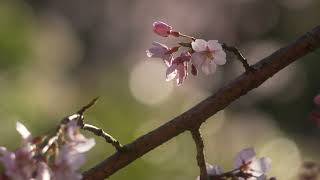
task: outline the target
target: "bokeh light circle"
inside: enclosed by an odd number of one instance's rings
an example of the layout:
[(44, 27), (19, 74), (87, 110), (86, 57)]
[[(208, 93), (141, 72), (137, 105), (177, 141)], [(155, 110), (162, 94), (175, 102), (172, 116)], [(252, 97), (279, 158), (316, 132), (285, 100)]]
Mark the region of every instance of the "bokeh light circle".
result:
[(301, 166), (301, 157), (300, 152), (295, 142), (286, 138), (282, 137), (281, 138), (277, 138), (270, 141), (265, 144), (262, 148), (259, 155), (269, 157), (273, 160), (272, 161), (271, 170), (267, 173), (271, 176), (273, 176), (277, 178), (277, 179), (286, 180), (294, 179), (294, 178), (298, 173)]
[(148, 60), (142, 61), (136, 64), (133, 68), (130, 74), (129, 84), (130, 90), (134, 98), (138, 101), (146, 105), (156, 105), (165, 101), (170, 95), (173, 90), (173, 82), (165, 82), (165, 71), (166, 69), (163, 62), (160, 60)]

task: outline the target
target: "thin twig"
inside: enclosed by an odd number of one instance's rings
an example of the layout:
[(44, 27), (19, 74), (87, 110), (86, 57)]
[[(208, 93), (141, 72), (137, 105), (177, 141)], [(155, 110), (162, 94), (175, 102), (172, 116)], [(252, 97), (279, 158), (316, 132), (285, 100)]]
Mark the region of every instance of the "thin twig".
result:
[(97, 136), (103, 137), (107, 143), (109, 143), (118, 151), (123, 151), (124, 149), (124, 148), (120, 143), (120, 142), (107, 133), (102, 129), (90, 124), (84, 122), (84, 112), (91, 107), (96, 103), (99, 97), (97, 97), (92, 100), (86, 105), (81, 108), (75, 115), (69, 116), (70, 117), (74, 116), (79, 115), (78, 121), (78, 125), (79, 125), (81, 129), (88, 131), (96, 135)]
[(83, 124), (82, 129), (87, 131), (91, 132), (97, 136), (100, 136), (104, 138), (107, 143), (109, 143), (114, 146), (117, 151), (123, 151), (124, 149), (124, 147), (118, 142), (120, 141), (118, 141), (110, 135), (102, 130), (102, 129), (92, 125), (88, 124)]
[(207, 172), (205, 159), (204, 154), (204, 145), (200, 132), (199, 128), (195, 128), (195, 129), (190, 130), (191, 133), (194, 141), (196, 145), (197, 155), (196, 154), (197, 163), (199, 167), (200, 171), (200, 180), (208, 180), (208, 176)]
[(213, 95), (204, 100), (189, 110), (148, 133), (138, 138), (129, 144), (126, 145), (127, 151), (123, 153), (118, 152), (107, 158), (94, 167), (87, 171), (83, 175), (83, 179), (103, 179), (108, 177), (150, 151), (178, 135), (193, 127), (197, 127), (207, 120), (210, 117), (253, 89), (260, 86), (264, 82), (282, 69), (286, 67), (293, 62), (316, 49), (320, 47), (320, 26), (316, 26), (308, 35), (304, 35), (300, 37), (293, 42), (275, 52), (252, 66), (255, 71), (248, 73), (244, 73), (231, 82), (220, 89)]
[(81, 108), (77, 113), (78, 114), (83, 115), (85, 111), (91, 107), (96, 103), (99, 98), (100, 97), (95, 97), (97, 98), (92, 99), (89, 103)]
[(232, 46), (228, 46), (227, 44), (223, 43), (222, 45), (223, 49), (224, 49), (231, 52), (235, 54), (242, 64), (246, 71), (247, 72), (248, 72), (255, 70), (251, 67), (250, 66), (247, 61), (247, 60), (236, 47)]

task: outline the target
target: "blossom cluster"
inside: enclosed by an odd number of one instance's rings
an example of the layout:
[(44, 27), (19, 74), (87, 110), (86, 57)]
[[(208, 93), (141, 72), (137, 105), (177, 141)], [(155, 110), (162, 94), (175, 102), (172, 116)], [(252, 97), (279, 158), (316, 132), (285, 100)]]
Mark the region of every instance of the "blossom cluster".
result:
[[(164, 37), (183, 37), (188, 39), (188, 42), (179, 42), (176, 46), (170, 47), (167, 46), (158, 42), (152, 42), (153, 47), (152, 47), (146, 51), (148, 57), (157, 58), (162, 59), (167, 67), (166, 76), (166, 81), (170, 81), (176, 78), (177, 85), (181, 85), (188, 76), (188, 70), (191, 65), (191, 72), (193, 75), (197, 75), (198, 71), (201, 70), (206, 74), (212, 74), (216, 72), (217, 65), (224, 65), (226, 62), (226, 54), (221, 44), (216, 40), (212, 40), (206, 41), (202, 39), (197, 39), (193, 37), (186, 35), (174, 30), (172, 26), (160, 21), (158, 21), (153, 23), (153, 31), (158, 35)], [(188, 49), (182, 51), (179, 56), (174, 55), (183, 47)]]
[(14, 151), (9, 151), (4, 147), (0, 147), (0, 162), (3, 164), (5, 171), (0, 179), (31, 180), (59, 180), (63, 179), (74, 180), (78, 180), (82, 179), (82, 175), (77, 170), (84, 164), (85, 160), (84, 152), (90, 150), (95, 144), (94, 139), (87, 139), (79, 132), (79, 128), (77, 120), (70, 120), (69, 122), (61, 125), (57, 134), (50, 138), (42, 137), (33, 137), (26, 127), (18, 121), (16, 124), (16, 129), (22, 137), (22, 142), (21, 147)]
[[(258, 158), (253, 148), (247, 148), (242, 150), (236, 155), (235, 160), (235, 169), (231, 171), (227, 172), (223, 172), (223, 170), (220, 166), (207, 164), (207, 173), (210, 179), (222, 179), (235, 178), (241, 180), (266, 180), (266, 176), (265, 173), (270, 169), (271, 165), (271, 159), (266, 157)], [(197, 180), (200, 180), (200, 177), (197, 177)]]

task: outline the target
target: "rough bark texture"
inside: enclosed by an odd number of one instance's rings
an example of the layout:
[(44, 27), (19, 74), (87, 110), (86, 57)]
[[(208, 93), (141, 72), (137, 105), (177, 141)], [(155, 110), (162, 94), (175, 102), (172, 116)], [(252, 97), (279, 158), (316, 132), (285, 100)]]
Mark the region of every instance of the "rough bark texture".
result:
[(183, 132), (191, 129), (200, 125), (210, 117), (227, 106), (232, 102), (249, 92), (251, 90), (259, 86), (269, 78), (291, 63), (303, 56), (317, 49), (320, 45), (320, 26), (317, 26), (316, 28), (297, 39), (297, 40), (278, 50), (269, 56), (252, 66), (251, 67), (255, 70), (251, 71), (245, 72), (230, 83), (223, 87), (214, 94), (187, 111), (156, 129), (140, 137), (131, 143), (126, 145), (127, 149), (125, 152), (117, 152), (83, 174), (85, 179), (102, 179), (106, 178), (145, 154), (151, 150), (157, 147)]

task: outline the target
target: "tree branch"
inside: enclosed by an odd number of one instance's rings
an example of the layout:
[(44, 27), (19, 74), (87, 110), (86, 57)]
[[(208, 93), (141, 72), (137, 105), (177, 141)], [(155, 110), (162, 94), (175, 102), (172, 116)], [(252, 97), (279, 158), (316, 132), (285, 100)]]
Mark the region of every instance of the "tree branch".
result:
[(204, 144), (201, 136), (199, 127), (196, 128), (190, 131), (192, 135), (194, 141), (196, 145), (197, 155), (196, 154), (197, 163), (200, 169), (200, 180), (208, 180), (208, 177), (207, 172), (205, 159), (204, 154)]
[(103, 179), (111, 175), (158, 146), (164, 143), (183, 132), (199, 126), (208, 118), (224, 108), (234, 101), (247, 93), (251, 90), (259, 86), (269, 78), (282, 69), (301, 57), (320, 47), (320, 26), (316, 26), (311, 32), (307, 33), (285, 47), (278, 50), (269, 56), (252, 66), (253, 71), (245, 72), (230, 83), (220, 89), (213, 95), (204, 100), (189, 110), (154, 130), (140, 137), (131, 143), (126, 145), (127, 149), (125, 152), (117, 152), (83, 174), (85, 179)]

